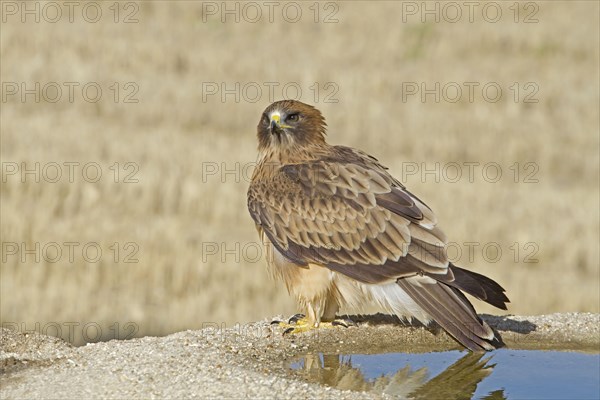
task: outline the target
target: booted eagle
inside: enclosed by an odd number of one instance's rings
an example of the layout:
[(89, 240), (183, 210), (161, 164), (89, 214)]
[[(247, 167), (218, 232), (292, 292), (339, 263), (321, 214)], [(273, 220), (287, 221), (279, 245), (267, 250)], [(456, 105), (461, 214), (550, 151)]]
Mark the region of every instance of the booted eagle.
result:
[(248, 192), (248, 208), (267, 251), (267, 260), (272, 273), (282, 280), (304, 309), (308, 328), (316, 328), (323, 322), (332, 322), (341, 305), (359, 309), (367, 305), (374, 305), (401, 318), (415, 318), (425, 324), (434, 321), (465, 347), (474, 351), (494, 349), (499, 342), (491, 328), (479, 318), (464, 292), (502, 309), (506, 309), (507, 298), (502, 287), (490, 278), (458, 267), (449, 262), (443, 247), (447, 244), (446, 236), (438, 226), (435, 214), (424, 202), (410, 192), (375, 158), (359, 150), (343, 146), (331, 146), (325, 140), (326, 122), (320, 111), (309, 105), (296, 101), (284, 100), (272, 104), (264, 111), (258, 124), (259, 158)]

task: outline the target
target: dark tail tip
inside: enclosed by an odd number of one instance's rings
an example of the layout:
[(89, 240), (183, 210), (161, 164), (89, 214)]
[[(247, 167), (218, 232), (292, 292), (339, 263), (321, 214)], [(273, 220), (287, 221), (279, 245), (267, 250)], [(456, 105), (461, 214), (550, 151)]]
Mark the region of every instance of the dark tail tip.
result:
[(449, 282), (443, 282), (467, 293), (500, 309), (507, 310), (506, 303), (511, 302), (505, 294), (505, 289), (493, 280), (483, 275), (450, 264), (449, 268), (452, 272), (454, 276), (454, 280)]

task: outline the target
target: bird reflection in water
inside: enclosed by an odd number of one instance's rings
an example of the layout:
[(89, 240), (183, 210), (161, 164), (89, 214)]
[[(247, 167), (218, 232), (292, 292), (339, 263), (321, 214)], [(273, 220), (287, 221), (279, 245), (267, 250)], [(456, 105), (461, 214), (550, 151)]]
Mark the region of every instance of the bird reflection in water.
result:
[[(352, 356), (335, 354), (331, 355), (325, 355), (317, 354), (304, 356), (300, 362), (302, 374), (309, 380), (330, 386), (342, 390), (365, 391), (376, 393), (384, 393), (396, 397), (408, 399), (472, 399), (478, 384), (492, 373), (495, 364), (488, 364), (492, 357), (484, 357), (485, 353), (468, 353), (432, 379), (426, 366), (413, 371), (409, 363), (392, 374), (382, 375), (374, 379), (367, 379), (361, 369), (352, 365)], [(498, 390), (488, 394), (484, 399), (489, 400), (497, 400), (506, 399), (502, 390)]]

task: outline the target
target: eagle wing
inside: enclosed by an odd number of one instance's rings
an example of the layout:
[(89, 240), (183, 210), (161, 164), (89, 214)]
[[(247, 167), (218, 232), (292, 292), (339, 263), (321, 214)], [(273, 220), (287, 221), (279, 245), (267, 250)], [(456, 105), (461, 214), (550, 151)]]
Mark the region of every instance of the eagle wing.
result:
[(365, 283), (379, 283), (419, 274), (451, 275), (444, 249), (446, 237), (436, 226), (436, 217), (429, 207), (405, 189), (403, 185), (392, 177), (375, 159), (353, 149), (337, 147), (337, 154), (307, 163), (283, 165), (267, 179), (256, 179), (250, 186), (248, 200), (249, 211), (256, 224), (262, 229), (278, 251), (297, 265), (304, 266), (310, 263), (321, 265)]

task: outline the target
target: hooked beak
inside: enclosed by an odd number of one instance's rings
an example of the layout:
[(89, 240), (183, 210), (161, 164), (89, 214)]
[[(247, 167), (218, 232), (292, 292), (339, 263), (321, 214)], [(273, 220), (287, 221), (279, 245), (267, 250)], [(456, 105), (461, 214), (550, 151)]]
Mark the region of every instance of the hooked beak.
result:
[(280, 117), (278, 115), (274, 115), (271, 117), (270, 124), (270, 129), (272, 133), (279, 128)]
[(287, 125), (281, 123), (280, 116), (278, 113), (275, 113), (271, 115), (270, 120), (270, 129), (271, 133), (279, 133), (285, 129), (287, 128), (291, 128), (291, 126)]

